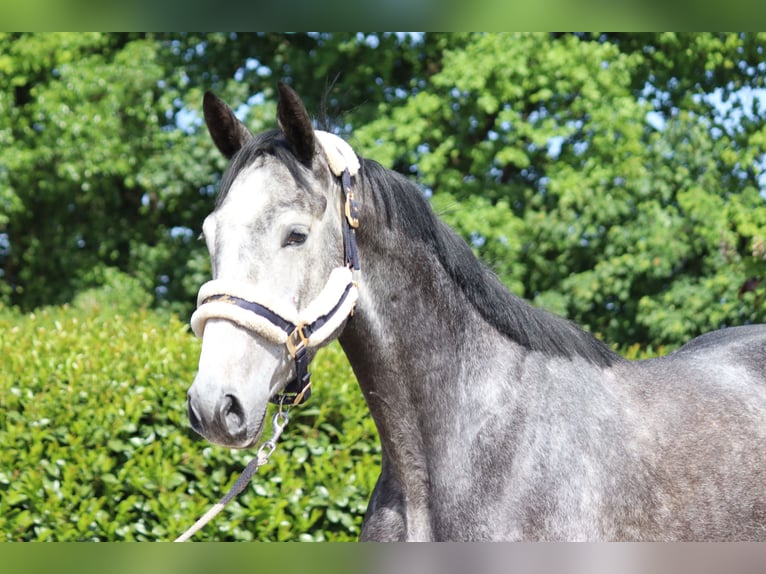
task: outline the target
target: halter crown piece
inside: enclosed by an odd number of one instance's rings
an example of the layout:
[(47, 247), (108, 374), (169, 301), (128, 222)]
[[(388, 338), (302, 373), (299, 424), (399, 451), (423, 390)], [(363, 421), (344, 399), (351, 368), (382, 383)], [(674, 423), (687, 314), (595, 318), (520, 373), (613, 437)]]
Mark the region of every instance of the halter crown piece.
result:
[(340, 178), (344, 201), (343, 233), (345, 265), (335, 268), (330, 274), (325, 286), (316, 298), (300, 311), (289, 303), (275, 300), (266, 293), (245, 282), (217, 279), (203, 284), (198, 294), (197, 307), (191, 318), (191, 327), (197, 337), (202, 338), (207, 320), (214, 317), (229, 320), (276, 344), (284, 344), (296, 364), (296, 378), (287, 384), (284, 390), (269, 400), (275, 404), (300, 404), (310, 396), (310, 374), (308, 370), (307, 349), (323, 345), (353, 312), (359, 294), (351, 272), (360, 269), (355, 231), (359, 224), (358, 217), (359, 211), (352, 187), (360, 168), (359, 159), (347, 142), (329, 132), (315, 131), (316, 138), (325, 154), (332, 173)]

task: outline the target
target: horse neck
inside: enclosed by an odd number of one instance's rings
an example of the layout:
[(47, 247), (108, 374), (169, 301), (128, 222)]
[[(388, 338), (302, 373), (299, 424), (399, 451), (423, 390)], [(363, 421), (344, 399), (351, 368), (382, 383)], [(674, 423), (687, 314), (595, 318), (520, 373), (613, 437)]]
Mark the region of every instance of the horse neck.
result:
[(381, 226), (375, 229), (359, 230), (360, 267), (358, 308), (346, 327), (340, 341), (358, 380), (379, 432), (384, 451), (395, 468), (398, 459), (411, 468), (406, 471), (408, 480), (418, 480), (411, 467), (428, 463), (424, 454), (431, 439), (444, 435), (444, 425), (455, 424), (459, 412), (464, 415), (481, 406), (488, 393), (496, 393), (498, 388), (488, 389), (491, 380), (486, 371), (497, 366), (497, 352), (501, 349), (503, 365), (509, 365), (518, 358), (518, 347), (486, 324), (447, 271), (432, 246), (389, 227)]

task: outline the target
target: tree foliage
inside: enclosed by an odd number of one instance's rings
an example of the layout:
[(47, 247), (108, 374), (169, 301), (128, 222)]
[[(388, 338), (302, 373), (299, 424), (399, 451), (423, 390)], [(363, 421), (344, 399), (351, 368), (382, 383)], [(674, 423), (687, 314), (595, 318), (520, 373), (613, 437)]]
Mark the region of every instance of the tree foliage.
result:
[(318, 119), (348, 138), (359, 153), (414, 177), (442, 215), (515, 292), (569, 317), (616, 344), (677, 344), (708, 329), (764, 320), (766, 246), (764, 89), (764, 34), (274, 34), (189, 34), (3, 34), (0, 44), (0, 298), (27, 309), (68, 300), (87, 287), (108, 282), (111, 267), (130, 273), (162, 303), (186, 314), (209, 270), (203, 246), (195, 240), (225, 164), (210, 144), (200, 116), (201, 92), (210, 88), (229, 101), (253, 131), (273, 126), (276, 81), (284, 78), (296, 88)]

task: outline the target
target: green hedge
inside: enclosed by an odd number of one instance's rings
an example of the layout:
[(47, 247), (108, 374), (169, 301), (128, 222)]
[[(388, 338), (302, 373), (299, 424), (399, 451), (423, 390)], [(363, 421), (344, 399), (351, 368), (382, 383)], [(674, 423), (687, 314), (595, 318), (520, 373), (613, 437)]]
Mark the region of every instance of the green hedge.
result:
[[(181, 533), (227, 490), (256, 451), (236, 451), (210, 445), (190, 430), (185, 407), (186, 392), (194, 376), (200, 346), (185, 324), (169, 314), (145, 310), (126, 310), (109, 303), (121, 299), (120, 293), (88, 293), (70, 306), (46, 308), (28, 315), (0, 307), (0, 541), (169, 540)], [(319, 354), (313, 365), (313, 396), (305, 406), (296, 409), (269, 465), (262, 467), (246, 490), (193, 539), (198, 540), (355, 540), (379, 468), (380, 446), (360, 391), (337, 343)]]

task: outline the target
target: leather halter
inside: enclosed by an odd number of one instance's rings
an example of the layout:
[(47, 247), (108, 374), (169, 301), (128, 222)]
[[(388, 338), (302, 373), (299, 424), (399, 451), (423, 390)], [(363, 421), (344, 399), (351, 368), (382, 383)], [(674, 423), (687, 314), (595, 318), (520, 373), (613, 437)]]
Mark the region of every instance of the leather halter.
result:
[[(330, 168), (340, 180), (343, 197), (342, 229), (345, 266), (334, 270), (321, 294), (296, 317), (285, 317), (286, 312), (282, 313), (256, 301), (257, 296), (246, 285), (230, 283), (224, 280), (213, 280), (200, 287), (197, 309), (191, 317), (192, 329), (198, 337), (202, 337), (207, 318), (222, 318), (232, 321), (273, 341), (285, 344), (295, 363), (296, 378), (287, 383), (283, 390), (269, 399), (274, 404), (301, 404), (310, 397), (310, 381), (308, 349), (324, 343), (346, 319), (352, 315), (358, 295), (356, 284), (351, 277), (351, 272), (360, 270), (355, 230), (359, 225), (359, 207), (352, 188), (359, 168), (358, 159), (346, 142), (332, 134), (316, 131), (315, 133), (327, 156)], [(330, 308), (322, 312), (328, 299)]]

